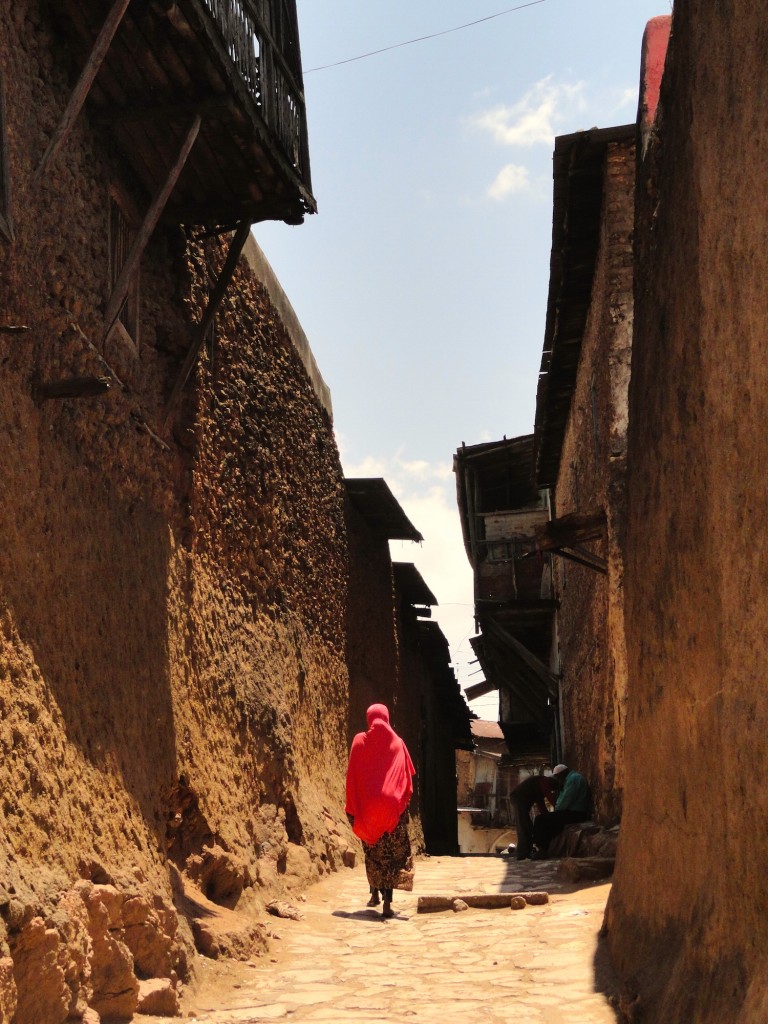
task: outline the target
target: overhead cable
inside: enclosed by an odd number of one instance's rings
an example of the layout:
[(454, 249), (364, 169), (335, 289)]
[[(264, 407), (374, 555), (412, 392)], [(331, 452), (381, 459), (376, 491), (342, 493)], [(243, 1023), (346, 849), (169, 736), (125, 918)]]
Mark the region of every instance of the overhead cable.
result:
[(398, 43), (330, 64), (312, 68), (304, 71), (304, 75), (361, 60), (387, 51), (424, 41), (455, 32), (460, 31), (493, 19), (545, 2), (545, 0), (529, 0), (529, 2), (492, 14), (465, 24)]

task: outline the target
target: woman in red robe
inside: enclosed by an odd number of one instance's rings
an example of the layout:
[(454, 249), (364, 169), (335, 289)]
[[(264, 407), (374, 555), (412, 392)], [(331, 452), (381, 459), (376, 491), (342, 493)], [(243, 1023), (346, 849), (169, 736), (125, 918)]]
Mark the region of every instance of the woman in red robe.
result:
[(413, 790), (412, 780), (415, 770), (405, 743), (390, 726), (388, 709), (382, 704), (373, 704), (367, 711), (368, 730), (355, 735), (351, 746), (346, 785), (346, 812), (355, 834), (362, 840), (368, 881), (373, 895), (370, 905), (378, 903), (377, 890), (382, 892), (384, 918), (394, 916), (391, 907), (394, 888), (412, 891), (414, 874), (408, 829), (408, 807)]

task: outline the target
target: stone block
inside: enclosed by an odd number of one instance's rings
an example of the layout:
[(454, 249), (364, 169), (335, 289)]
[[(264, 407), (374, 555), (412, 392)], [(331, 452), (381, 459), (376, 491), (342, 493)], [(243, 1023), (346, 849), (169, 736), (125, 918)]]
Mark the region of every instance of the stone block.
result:
[(155, 978), (139, 982), (137, 1013), (144, 1015), (165, 1016), (176, 1016), (179, 1012), (179, 1003), (177, 991), (170, 979), (164, 978)]

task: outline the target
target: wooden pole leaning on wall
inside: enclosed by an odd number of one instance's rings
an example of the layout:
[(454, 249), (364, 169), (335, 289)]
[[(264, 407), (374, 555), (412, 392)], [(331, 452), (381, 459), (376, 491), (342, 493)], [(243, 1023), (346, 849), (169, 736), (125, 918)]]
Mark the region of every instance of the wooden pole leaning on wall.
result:
[(56, 128), (35, 174), (33, 184), (37, 185), (69, 134), (84, 104), (92, 85), (105, 58), (115, 34), (130, 3), (130, 0), (116, 0), (95, 42), (85, 66), (71, 96), (63, 117)]
[(186, 357), (165, 407), (165, 420), (166, 422), (178, 400), (191, 374), (204, 343), (207, 333), (234, 274), (240, 256), (250, 233), (251, 224), (244, 220), (238, 226), (232, 238), (225, 262), (201, 319), (197, 325)]
[(33, 387), (33, 396), (36, 401), (51, 399), (91, 398), (103, 394), (111, 389), (112, 383), (111, 379), (103, 376), (75, 377), (52, 381), (36, 383)]
[(153, 201), (135, 238), (108, 302), (105, 314), (105, 324), (102, 341), (106, 339), (114, 324), (127, 297), (132, 278), (137, 270), (142, 256), (159, 219), (185, 165), (190, 152), (199, 132), (201, 124), (201, 116), (196, 114), (187, 132), (177, 159), (170, 171), (165, 182)]

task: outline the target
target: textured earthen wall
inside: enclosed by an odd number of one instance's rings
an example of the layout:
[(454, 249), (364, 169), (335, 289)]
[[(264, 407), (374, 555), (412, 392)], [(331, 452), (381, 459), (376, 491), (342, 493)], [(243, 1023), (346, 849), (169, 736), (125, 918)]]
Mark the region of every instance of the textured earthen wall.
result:
[[(0, 66), (5, 80), (10, 189), (16, 234), (13, 244), (0, 239), (0, 324), (30, 326), (24, 334), (0, 333), (0, 806), (0, 1020), (8, 1020), (17, 1001), (16, 1023), (60, 1021), (90, 1005), (104, 1012), (131, 1012), (140, 980), (166, 977), (172, 1003), (178, 977), (187, 976), (192, 936), (184, 916), (173, 911), (186, 875), (219, 905), (259, 908), (268, 897), (338, 865), (349, 835), (342, 813), (348, 694), (344, 634), (347, 564), (341, 471), (329, 420), (267, 294), (243, 262), (217, 320), (216, 340), (178, 410), (163, 427), (163, 407), (214, 273), (222, 264), (221, 246), (175, 228), (158, 228), (142, 262), (140, 347), (115, 334), (102, 344), (102, 312), (108, 286), (108, 188), (114, 182), (131, 187), (84, 112), (43, 185), (33, 189), (31, 178), (68, 98), (73, 72), (46, 18), (46, 6), (30, 3), (0, 5)], [(35, 401), (35, 382), (112, 370), (122, 383), (98, 399)], [(122, 1004), (103, 1006), (111, 969), (121, 971)], [(266, 941), (264, 926), (250, 934), (251, 950)]]
[(349, 550), (349, 600), (347, 606), (347, 653), (350, 692), (349, 743), (355, 734), (366, 729), (366, 710), (372, 703), (383, 703), (389, 709), (391, 725), (405, 741), (415, 765), (414, 795), (410, 804), (412, 845), (416, 851), (424, 848), (421, 793), (422, 783), (423, 716), (422, 695), (425, 668), (422, 659), (413, 655), (415, 624), (410, 621), (413, 617), (412, 609), (399, 610), (388, 539), (376, 528), (372, 528), (348, 500), (346, 510)]
[(608, 542), (598, 552), (604, 557), (610, 554), (610, 574), (607, 578), (563, 558), (556, 561), (557, 588), (561, 603), (558, 620), (562, 674), (565, 761), (586, 775), (594, 790), (596, 815), (603, 821), (615, 820), (621, 813), (624, 711), (626, 683), (622, 596), (622, 538), (624, 507), (622, 491), (625, 465), (626, 409), (632, 322), (632, 252), (634, 145), (613, 143), (607, 149), (599, 250), (577, 376), (563, 448), (556, 491), (556, 515), (605, 509), (608, 516)]
[(456, 716), (452, 712), (452, 699), (458, 687), (450, 662), (448, 642), (435, 623), (419, 623), (405, 644), (413, 653), (414, 666), (409, 690), (421, 678), (418, 720), (414, 714), (409, 715), (410, 721), (419, 721), (421, 822), (426, 850), (431, 854), (453, 854), (458, 852), (458, 824), (457, 819), (458, 787), (456, 761)]
[(760, 1024), (768, 1018), (765, 923), (768, 910), (764, 876), (768, 795), (760, 777), (768, 730), (768, 708), (763, 697), (768, 656), (768, 550), (762, 537), (768, 497), (768, 364), (765, 341), (768, 270), (765, 224), (768, 141), (764, 100), (768, 86), (765, 12), (750, 3), (679, 0), (674, 8), (672, 41), (662, 91), (659, 124), (638, 175), (636, 321), (631, 382), (626, 597), (629, 686), (624, 813), (615, 880), (607, 920), (609, 943), (628, 990), (624, 1002), (632, 1020), (692, 1024)]
[(355, 734), (367, 728), (366, 711), (371, 704), (383, 702), (393, 714), (400, 677), (398, 641), (396, 633), (395, 594), (392, 561), (387, 538), (365, 520), (346, 500), (346, 517), (349, 553), (349, 598), (346, 611), (347, 660), (350, 682), (350, 708), (348, 744)]

